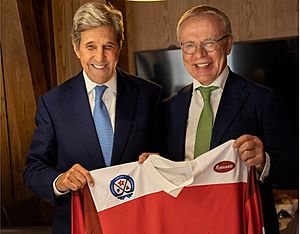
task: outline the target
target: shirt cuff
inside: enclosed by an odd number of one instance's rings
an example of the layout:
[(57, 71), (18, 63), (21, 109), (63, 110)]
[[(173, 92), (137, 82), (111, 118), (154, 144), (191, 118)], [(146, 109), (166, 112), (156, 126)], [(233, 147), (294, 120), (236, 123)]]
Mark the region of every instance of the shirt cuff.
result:
[(53, 188), (55, 196), (58, 196), (56, 197), (64, 195), (70, 192), (70, 189), (64, 192), (60, 192), (56, 187), (55, 184), (57, 180), (62, 174), (61, 174), (57, 176), (53, 183)]
[(265, 165), (261, 174), (259, 175), (258, 171), (257, 174), (257, 178), (262, 182), (264, 182), (265, 178), (269, 175), (270, 165), (270, 158), (268, 154), (266, 152), (266, 160)]

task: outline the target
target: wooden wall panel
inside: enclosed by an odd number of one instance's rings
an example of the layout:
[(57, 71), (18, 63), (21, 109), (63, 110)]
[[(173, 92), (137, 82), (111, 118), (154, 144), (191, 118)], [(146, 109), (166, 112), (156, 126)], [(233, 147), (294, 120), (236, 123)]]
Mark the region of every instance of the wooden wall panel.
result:
[(228, 15), (231, 20), (233, 31), (236, 41), (262, 40), (295, 36), (298, 36), (298, 0), (274, 0), (270, 1), (266, 0), (245, 0), (241, 1), (233, 0), (228, 1), (212, 0), (211, 4), (220, 8)]
[[(38, 42), (41, 49), (40, 51), (40, 55), (43, 62), (43, 66), (45, 74), (45, 78), (44, 82), (46, 83), (48, 90), (52, 87), (56, 86), (57, 82), (56, 75), (55, 55), (53, 35), (52, 12), (51, 4), (52, 0), (40, 0), (38, 1), (31, 1), (32, 6), (34, 13), (35, 18), (33, 23), (35, 23), (37, 28), (37, 32), (30, 32), (32, 33), (36, 33), (39, 40)], [(25, 0), (18, 0), (23, 1)]]
[(204, 1), (192, 0), (181, 1), (177, 0), (167, 0), (163, 2), (144, 3), (140, 2), (126, 2), (126, 15), (127, 21), (129, 69), (131, 72), (135, 72), (134, 59), (134, 51), (166, 48), (173, 44), (178, 45), (176, 38), (176, 25), (181, 15), (188, 9), (199, 4), (208, 4), (222, 9), (229, 17), (232, 23), (233, 32), (236, 41), (262, 40), (294, 36), (298, 35), (298, 1), (296, 0), (238, 0), (208, 0)]
[[(13, 197), (10, 195), (13, 194), (12, 180), (11, 167), (11, 159), (9, 143), (8, 132), (7, 116), (6, 107), (6, 99), (4, 89), (4, 78), (3, 74), (2, 55), (2, 49), (1, 44), (3, 43), (0, 43), (0, 93), (1, 113), (0, 111), (1, 129), (0, 135), (1, 141), (1, 156), (0, 160), (1, 164), (1, 199), (1, 203), (7, 204), (13, 202)], [(0, 18), (2, 22), (1, 14)], [(0, 28), (0, 33), (1, 31), (1, 26)], [(1, 4), (0, 3), (0, 8), (1, 8)], [(0, 42), (2, 41), (0, 38)], [(0, 10), (1, 13), (1, 9)]]
[(72, 23), (72, 17), (79, 5), (79, 1), (65, 0), (67, 1), (57, 1), (52, 2), (53, 25), (54, 39), (55, 52), (56, 62), (57, 80), (57, 84), (61, 83), (75, 74), (75, 71), (79, 71), (79, 64), (73, 51), (70, 35)]
[[(47, 91), (50, 87), (47, 82), (45, 68), (44, 70), (43, 58), (46, 58), (47, 53), (41, 53), (41, 47), (39, 42), (38, 27), (35, 18), (34, 8), (31, 1), (27, 0), (17, 0), (18, 12), (19, 19), (21, 24), (23, 38), (26, 51), (30, 53), (27, 57), (30, 70), (30, 74), (33, 88), (36, 100), (41, 95)], [(44, 25), (40, 20), (39, 24)]]
[[(128, 41), (126, 40), (124, 40), (122, 46), (121, 52), (119, 56), (118, 67), (122, 68), (123, 70), (128, 71), (129, 67), (128, 58)], [(126, 11), (126, 2), (123, 0), (108, 0), (110, 1), (106, 1), (113, 5), (115, 8), (122, 12), (123, 17), (124, 33), (124, 38), (127, 38), (127, 29), (126, 24), (127, 26)]]
[(26, 190), (23, 184), (23, 176), (25, 157), (31, 140), (31, 136), (34, 128), (34, 122), (35, 102), (28, 62), (26, 50), (20, 22), (16, 0), (2, 0), (2, 18), (1, 22), (2, 26), (2, 40), (3, 74), (4, 79), (5, 95), (7, 106), (7, 114), (10, 150), (13, 193), (11, 195), (14, 201), (22, 200), (26, 195)]
[[(90, 2), (87, 0), (68, 0), (62, 1), (56, 0), (52, 2), (53, 26), (55, 49), (56, 64), (57, 76), (57, 83), (59, 84), (73, 76), (77, 74), (81, 70), (81, 66), (73, 50), (73, 48), (70, 35), (72, 26), (73, 16), (79, 6), (86, 2)], [(101, 2), (105, 3), (105, 0), (97, 2)]]

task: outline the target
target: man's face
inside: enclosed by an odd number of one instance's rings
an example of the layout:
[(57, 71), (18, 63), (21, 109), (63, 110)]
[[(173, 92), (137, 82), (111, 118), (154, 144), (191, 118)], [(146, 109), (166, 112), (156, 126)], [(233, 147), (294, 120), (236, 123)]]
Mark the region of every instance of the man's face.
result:
[(101, 26), (100, 27), (94, 28), (81, 32), (81, 39), (79, 47), (74, 46), (74, 50), (77, 56), (80, 60), (82, 66), (88, 77), (94, 82), (99, 84), (104, 83), (111, 79), (114, 73), (118, 60), (120, 52), (120, 48), (117, 41), (116, 33), (111, 26)]
[(185, 66), (190, 75), (204, 85), (208, 85), (212, 83), (221, 73), (225, 68), (227, 64), (227, 55), (230, 53), (233, 39), (231, 35), (218, 42), (217, 42), (215, 51), (210, 52), (206, 52), (200, 44), (205, 41), (213, 39), (213, 40), (217, 40), (225, 35), (224, 27), (221, 20), (212, 15), (208, 15), (204, 16), (195, 16), (188, 19), (182, 23), (179, 33), (179, 42), (183, 44), (189, 42), (198, 44), (196, 51), (192, 54), (187, 54), (183, 52), (183, 61)]

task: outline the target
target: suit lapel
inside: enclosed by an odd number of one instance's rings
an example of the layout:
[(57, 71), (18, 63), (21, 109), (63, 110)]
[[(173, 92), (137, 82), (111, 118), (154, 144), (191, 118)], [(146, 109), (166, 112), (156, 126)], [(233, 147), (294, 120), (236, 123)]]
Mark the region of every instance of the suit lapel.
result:
[(238, 113), (241, 107), (245, 101), (248, 95), (248, 91), (244, 88), (246, 84), (244, 80), (238, 78), (234, 73), (230, 72), (225, 85), (218, 109), (213, 129), (212, 136), (211, 148), (218, 146), (221, 142), (223, 137)]
[(130, 136), (133, 124), (135, 114), (138, 95), (138, 90), (135, 84), (134, 80), (117, 70), (117, 90), (116, 111), (115, 128), (113, 148), (112, 159), (112, 165), (116, 165), (120, 162), (120, 158), (122, 154)]
[(189, 107), (190, 106), (192, 91), (192, 85), (193, 84), (189, 85), (183, 89), (178, 93), (179, 97), (176, 103), (174, 103), (173, 108), (171, 111), (171, 116), (174, 116), (174, 126), (172, 126), (174, 139), (176, 141), (178, 142), (174, 142), (174, 147), (178, 147), (177, 154), (183, 157), (175, 159), (178, 160), (184, 160), (185, 150), (185, 144), (187, 123)]
[(91, 161), (89, 164), (96, 168), (102, 167), (105, 165), (100, 148), (97, 135), (94, 124), (87, 93), (82, 73), (80, 73), (69, 85), (69, 89), (67, 93), (67, 101), (66, 112), (69, 116), (70, 121), (72, 121), (72, 125), (77, 127), (76, 131), (81, 139), (82, 147), (85, 147)]

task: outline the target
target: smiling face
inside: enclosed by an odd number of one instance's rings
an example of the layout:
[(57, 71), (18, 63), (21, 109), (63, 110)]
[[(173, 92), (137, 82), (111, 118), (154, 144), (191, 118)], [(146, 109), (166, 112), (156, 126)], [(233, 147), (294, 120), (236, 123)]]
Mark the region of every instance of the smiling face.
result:
[(80, 60), (82, 66), (88, 77), (94, 82), (100, 84), (104, 83), (111, 79), (114, 73), (115, 68), (116, 68), (120, 52), (120, 48), (117, 41), (117, 37), (115, 32), (112, 27), (108, 26), (100, 26), (98, 27), (89, 29), (85, 31), (81, 32), (81, 38), (80, 43), (78, 47), (73, 44), (74, 50), (77, 56)]
[[(230, 53), (233, 39), (231, 35), (218, 42), (215, 50), (211, 52), (207, 52), (200, 46), (198, 46), (196, 51), (194, 54), (190, 55), (183, 52), (183, 61), (185, 66), (190, 75), (204, 85), (208, 85), (212, 83), (222, 72), (225, 68), (227, 64), (227, 55)], [(215, 40), (225, 35), (226, 33), (222, 21), (214, 15), (210, 14), (205, 15), (192, 17), (185, 20), (181, 25), (179, 33), (179, 42), (182, 43), (193, 42), (199, 44), (206, 40), (211, 39)]]

